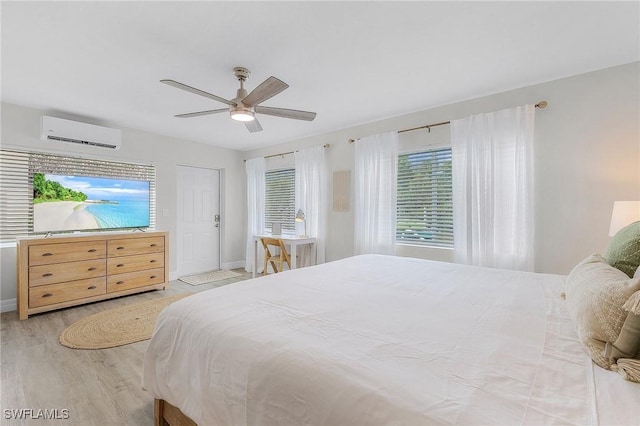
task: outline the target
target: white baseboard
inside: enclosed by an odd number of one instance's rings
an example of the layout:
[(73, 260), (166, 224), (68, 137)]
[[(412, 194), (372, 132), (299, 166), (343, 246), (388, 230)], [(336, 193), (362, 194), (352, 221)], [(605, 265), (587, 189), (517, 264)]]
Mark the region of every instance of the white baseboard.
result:
[(243, 259), (239, 261), (230, 262), (224, 263), (222, 264), (221, 269), (233, 269), (244, 268), (246, 263)]
[(15, 298), (13, 299), (1, 300), (0, 303), (0, 313), (8, 312), (17, 310), (17, 299)]

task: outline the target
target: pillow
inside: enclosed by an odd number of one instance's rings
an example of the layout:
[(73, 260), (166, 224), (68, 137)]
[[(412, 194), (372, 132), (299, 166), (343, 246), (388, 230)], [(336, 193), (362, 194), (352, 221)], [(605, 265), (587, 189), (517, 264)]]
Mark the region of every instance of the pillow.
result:
[(633, 277), (634, 278), (640, 278), (640, 266), (639, 266), (636, 271)]
[(640, 220), (627, 226), (616, 233), (610, 241), (604, 253), (604, 257), (610, 265), (626, 273), (629, 277), (633, 277), (640, 264)]
[(640, 279), (631, 279), (624, 273), (608, 264), (604, 258), (596, 253), (581, 261), (568, 275), (566, 283), (566, 300), (568, 309), (580, 339), (591, 358), (598, 365), (609, 370), (614, 361), (605, 356), (605, 346), (607, 342), (615, 342), (619, 335), (628, 313), (622, 307), (636, 291), (640, 290)]
[(605, 355), (608, 359), (610, 363), (614, 363), (621, 358), (633, 358), (640, 359), (640, 316), (632, 312), (628, 312), (628, 313), (619, 335), (615, 341), (606, 343), (605, 351)]
[(623, 306), (623, 309), (629, 311), (620, 333), (615, 342), (607, 342), (605, 349), (605, 355), (611, 363), (611, 369), (619, 372), (625, 379), (640, 383), (640, 291), (636, 291)]

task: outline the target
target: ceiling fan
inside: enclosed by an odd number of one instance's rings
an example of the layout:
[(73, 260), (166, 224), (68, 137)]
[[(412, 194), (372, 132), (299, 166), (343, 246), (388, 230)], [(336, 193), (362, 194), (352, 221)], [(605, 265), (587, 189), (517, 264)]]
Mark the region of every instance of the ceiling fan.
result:
[(227, 104), (228, 108), (203, 111), (174, 115), (179, 118), (188, 118), (230, 111), (231, 118), (238, 121), (244, 122), (250, 133), (262, 131), (262, 127), (256, 117), (256, 113), (265, 115), (309, 121), (313, 121), (317, 113), (305, 111), (264, 106), (260, 104), (288, 88), (287, 84), (275, 77), (269, 77), (249, 93), (244, 88), (244, 83), (250, 75), (250, 71), (242, 67), (236, 67), (232, 71), (240, 83), (240, 87), (237, 91), (236, 97), (230, 100), (223, 98), (170, 79), (159, 80), (160, 82), (177, 88)]

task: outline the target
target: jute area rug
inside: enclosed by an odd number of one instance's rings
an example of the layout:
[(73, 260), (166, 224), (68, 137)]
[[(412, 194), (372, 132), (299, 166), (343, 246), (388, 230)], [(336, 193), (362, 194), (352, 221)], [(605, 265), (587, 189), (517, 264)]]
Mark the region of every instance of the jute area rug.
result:
[(191, 285), (200, 285), (204, 284), (241, 276), (242, 274), (233, 271), (227, 270), (220, 270), (218, 271), (211, 271), (195, 275), (185, 276), (178, 278), (179, 280)]
[(120, 346), (149, 339), (153, 332), (158, 314), (171, 303), (193, 294), (194, 293), (185, 293), (177, 295), (159, 298), (112, 309), (95, 314), (78, 321), (65, 329), (59, 336), (60, 343), (67, 347), (77, 349), (102, 349)]

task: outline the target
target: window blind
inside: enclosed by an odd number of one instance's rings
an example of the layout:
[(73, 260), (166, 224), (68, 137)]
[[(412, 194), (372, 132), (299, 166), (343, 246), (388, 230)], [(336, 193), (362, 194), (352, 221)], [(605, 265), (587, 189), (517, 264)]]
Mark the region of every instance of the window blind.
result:
[(155, 166), (146, 164), (137, 164), (98, 160), (44, 153), (27, 152), (15, 150), (0, 149), (0, 242), (13, 242), (17, 237), (33, 235), (33, 173), (39, 173), (84, 176), (93, 176), (109, 178), (120, 178), (134, 180), (145, 180), (150, 182), (150, 229), (155, 229), (156, 216), (155, 207), (156, 201)]
[(33, 210), (31, 189), (29, 175), (29, 154), (25, 152), (2, 150), (0, 152), (0, 242), (7, 242), (14, 241), (17, 236), (26, 236), (33, 227)]
[(271, 231), (273, 223), (281, 223), (282, 230), (295, 231), (295, 168), (288, 168), (286, 169), (276, 169), (265, 172), (265, 229)]
[(445, 247), (453, 247), (452, 169), (451, 154), (451, 148), (444, 148), (435, 150), (399, 155), (398, 160), (396, 242), (428, 246)]

